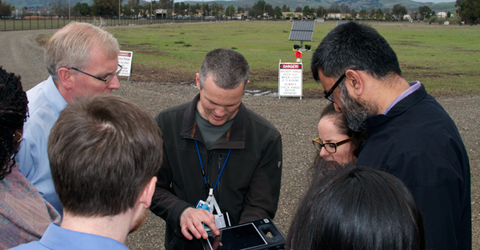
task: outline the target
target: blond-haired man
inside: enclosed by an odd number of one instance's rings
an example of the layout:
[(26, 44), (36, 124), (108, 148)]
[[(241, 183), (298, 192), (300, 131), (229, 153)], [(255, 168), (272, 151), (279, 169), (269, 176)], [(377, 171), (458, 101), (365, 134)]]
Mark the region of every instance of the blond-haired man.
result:
[(24, 126), (24, 136), (16, 158), (20, 166), (20, 170), (25, 177), (31, 181), (42, 195), (44, 199), (51, 203), (60, 214), (62, 214), (62, 205), (55, 191), (51, 175), (47, 150), (47, 141), (51, 128), (58, 118), (60, 113), (68, 103), (77, 98), (89, 96), (99, 93), (110, 93), (114, 89), (119, 89), (119, 82), (116, 76), (119, 70), (118, 62), (119, 46), (117, 40), (109, 33), (91, 24), (72, 22), (55, 33), (46, 44), (45, 53), (45, 61), (50, 77), (27, 92), (29, 113), (30, 117)]

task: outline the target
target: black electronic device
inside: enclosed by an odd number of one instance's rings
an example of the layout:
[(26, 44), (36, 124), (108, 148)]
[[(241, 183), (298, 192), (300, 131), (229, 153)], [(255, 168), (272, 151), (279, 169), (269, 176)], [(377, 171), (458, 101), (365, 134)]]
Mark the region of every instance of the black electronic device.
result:
[(210, 230), (208, 240), (202, 240), (203, 245), (205, 250), (238, 250), (242, 249), (251, 250), (271, 250), (284, 249), (284, 245), (286, 240), (283, 234), (270, 219), (265, 219), (256, 221), (235, 226), (222, 228), (219, 236), (214, 235)]

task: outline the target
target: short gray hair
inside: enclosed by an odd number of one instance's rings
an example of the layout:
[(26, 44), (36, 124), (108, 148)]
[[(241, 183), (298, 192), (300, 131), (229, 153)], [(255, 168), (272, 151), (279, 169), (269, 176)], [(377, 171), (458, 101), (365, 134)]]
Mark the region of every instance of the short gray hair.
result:
[(233, 50), (223, 48), (221, 49), (216, 49), (209, 52), (206, 56), (203, 62), (199, 73), (200, 83), (200, 87), (203, 88), (205, 80), (208, 76), (212, 76), (214, 82), (218, 86), (224, 89), (233, 89), (238, 87), (242, 83), (244, 83), (244, 88), (247, 86), (250, 70), (247, 60), (242, 54)]
[(48, 72), (53, 78), (58, 79), (58, 70), (63, 67), (69, 68), (74, 67), (80, 69), (85, 68), (88, 64), (90, 59), (93, 46), (98, 46), (105, 52), (107, 59), (117, 57), (120, 51), (118, 41), (108, 32), (96, 26), (86, 23), (71, 22), (67, 25), (55, 33), (48, 41), (45, 48), (45, 62)]

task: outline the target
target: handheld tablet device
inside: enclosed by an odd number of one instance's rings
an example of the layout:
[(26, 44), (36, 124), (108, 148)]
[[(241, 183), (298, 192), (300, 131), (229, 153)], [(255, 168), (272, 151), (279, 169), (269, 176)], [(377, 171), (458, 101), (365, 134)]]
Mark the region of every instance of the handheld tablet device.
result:
[(283, 234), (269, 218), (261, 220), (243, 224), (237, 226), (222, 228), (219, 236), (214, 235), (213, 232), (209, 232), (209, 236), (207, 240), (201, 240), (206, 250), (238, 250), (242, 249), (255, 250), (269, 249), (267, 250), (279, 249), (283, 249), (286, 240)]

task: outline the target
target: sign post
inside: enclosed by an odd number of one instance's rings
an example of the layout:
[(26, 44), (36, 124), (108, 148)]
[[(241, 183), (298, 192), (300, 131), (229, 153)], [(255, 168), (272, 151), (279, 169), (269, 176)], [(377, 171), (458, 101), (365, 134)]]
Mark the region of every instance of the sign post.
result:
[(132, 51), (120, 51), (120, 53), (118, 57), (118, 61), (121, 66), (122, 66), (122, 70), (120, 71), (119, 76), (128, 76), (127, 82), (129, 79), (131, 72), (131, 67), (132, 63), (133, 53)]
[(279, 64), (279, 77), (278, 92), (279, 100), (282, 96), (287, 97), (298, 97), (302, 100), (303, 80), (303, 65), (301, 59), (300, 59), (302, 55), (300, 51), (296, 51), (295, 55), (297, 58), (297, 63), (282, 63), (280, 59)]

